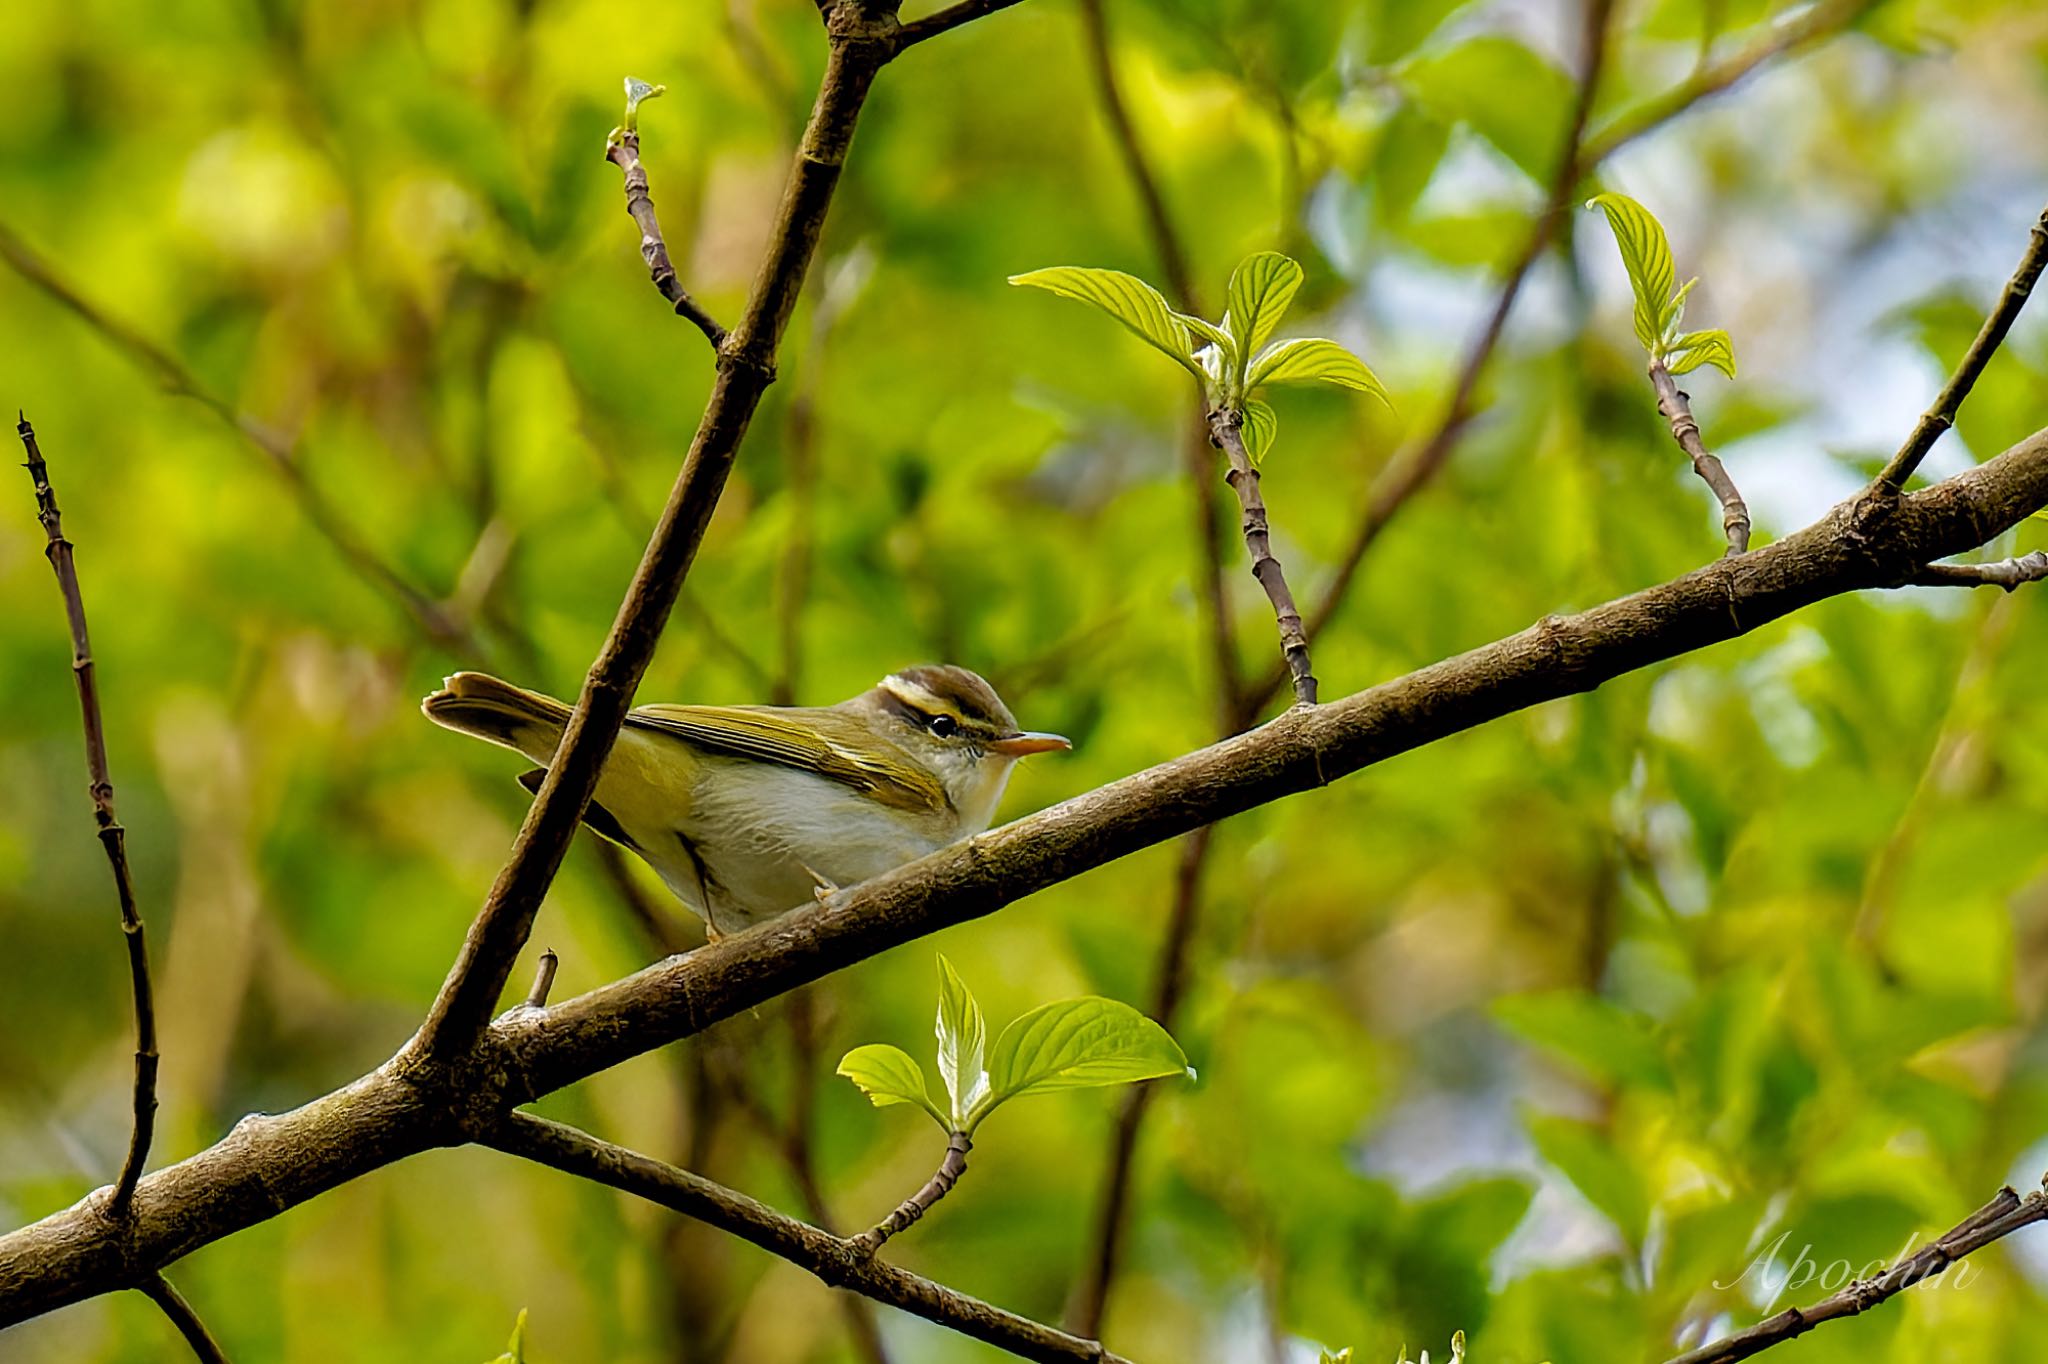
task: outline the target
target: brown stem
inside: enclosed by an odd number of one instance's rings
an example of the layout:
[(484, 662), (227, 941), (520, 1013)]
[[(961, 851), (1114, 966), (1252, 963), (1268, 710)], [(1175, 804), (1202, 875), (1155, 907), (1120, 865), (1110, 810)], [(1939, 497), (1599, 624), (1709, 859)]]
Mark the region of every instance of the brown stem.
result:
[(535, 978), (525, 1001), (525, 1007), (532, 1009), (544, 1008), (553, 986), (559, 963), (558, 955), (551, 949), (543, 951), (537, 962)]
[[(902, 25), (894, 48), (898, 52), (928, 40), (963, 24), (1018, 4), (1021, 0), (960, 0), (960, 2), (920, 19)], [(886, 7), (893, 13), (896, 6), (892, 3)]]
[(1697, 475), (1708, 485), (1721, 505), (1728, 556), (1747, 552), (1752, 527), (1747, 506), (1719, 458), (1706, 449), (1699, 426), (1689, 406), (1689, 395), (1682, 391), (1662, 360), (1653, 357), (1648, 364), (1648, 373), (1657, 397), (1658, 410), (1668, 423), (1674, 440), (1690, 459)]
[(877, 1225), (852, 1239), (856, 1252), (864, 1256), (872, 1256), (891, 1237), (905, 1230), (922, 1218), (933, 1205), (951, 1191), (967, 1168), (967, 1156), (973, 1146), (970, 1138), (964, 1132), (954, 1132), (950, 1136), (941, 1164), (924, 1186), (904, 1201)]
[(1271, 553), (1267, 513), (1260, 489), (1260, 477), (1245, 448), (1241, 431), (1242, 413), (1230, 408), (1219, 408), (1207, 414), (1211, 441), (1225, 452), (1229, 466), (1225, 479), (1237, 497), (1242, 511), (1242, 530), (1253, 574), (1265, 592), (1274, 610), (1282, 649), (1297, 705), (1312, 706), (1317, 702), (1317, 679), (1313, 676), (1308, 641), (1299, 612), (1279, 561)]
[(448, 1063), (470, 1050), (480, 1036), (576, 828), (698, 548), (755, 410), (774, 375), (775, 355), (817, 244), (861, 111), (874, 78), (896, 50), (897, 31), (892, 7), (879, 0), (836, 0), (827, 17), (832, 41), (825, 73), (744, 315), (720, 346), (717, 379), (692, 445), (605, 643), (588, 675), (555, 757), (522, 826), (510, 857), (472, 925), (457, 959), (409, 1052), (409, 1061)]
[(1854, 1281), (1813, 1306), (1788, 1308), (1758, 1324), (1671, 1359), (1668, 1364), (1719, 1364), (1744, 1359), (1795, 1338), (1826, 1322), (1854, 1317), (1950, 1267), (1978, 1249), (2026, 1227), (2048, 1219), (2048, 1194), (2036, 1189), (2023, 1198), (2008, 1186), (1974, 1213), (1939, 1238), (1894, 1262), (1883, 1274), (1873, 1279)]
[(2022, 556), (1985, 564), (1930, 564), (1918, 570), (1905, 580), (1907, 585), (1924, 586), (1997, 586), (2009, 593), (2028, 583), (2048, 580), (2048, 553), (2037, 550)]
[[(1588, 0), (1583, 17), (1583, 57), (1574, 106), (1559, 150), (1544, 206), (1528, 224), (1527, 232), (1500, 285), (1490, 312), (1466, 351), (1437, 421), (1409, 454), (1397, 455), (1368, 492), (1367, 505), (1308, 621), (1305, 634), (1311, 641), (1329, 625), (1346, 597), (1369, 550), (1390, 521), (1442, 470), (1472, 417), (1478, 385), (1505, 332), (1505, 326), (1527, 278), (1569, 212), (1579, 184), (1598, 162), (1584, 148), (1588, 119), (1606, 68), (1613, 0)], [(1288, 673), (1276, 669), (1245, 691), (1239, 719), (1250, 724), (1288, 681)]]
[(1740, 557), (1719, 559), (1679, 578), (1573, 615), (1547, 617), (1522, 632), (1326, 705), (1295, 708), (1253, 732), (1201, 749), (933, 854), (842, 892), (831, 906), (808, 906), (542, 1010), (513, 1010), (492, 1024), (473, 1060), (451, 1070), (390, 1063), (290, 1113), (250, 1115), (220, 1142), (141, 1181), (131, 1226), (110, 1225), (93, 1198), (0, 1237), (0, 1327), (130, 1284), (141, 1270), (160, 1266), (389, 1163), (492, 1127), (507, 1109), (662, 1046), (885, 950), (984, 915), (1120, 857), (1550, 700), (1590, 691), (1622, 675), (1742, 635), (1831, 596), (1899, 584), (1920, 566), (1983, 544), (2048, 504), (2048, 429), (1994, 458), (1933, 486), (1896, 497), (1851, 497), (1812, 525)]
[(608, 142), (604, 157), (622, 170), (627, 211), (641, 231), (641, 253), (655, 288), (672, 304), (674, 312), (698, 327), (717, 351), (728, 333), (683, 287), (671, 261), (652, 201), (647, 172), (639, 157), (640, 139), (636, 129), (619, 129)]
[(621, 1190), (713, 1225), (803, 1268), (827, 1284), (891, 1305), (1029, 1360), (1060, 1364), (1073, 1360), (1095, 1364), (1129, 1364), (1100, 1345), (1013, 1314), (886, 1263), (851, 1241), (785, 1216), (751, 1198), (706, 1179), (555, 1122), (515, 1111), (481, 1140), (488, 1146)]
[(1921, 416), (1916, 426), (1873, 483), (1872, 488), (1899, 492), (1941, 435), (1952, 426), (1961, 405), (2003, 341), (2048, 262), (2048, 209), (2044, 209), (2031, 230), (2027, 249), (2002, 290), (1999, 299), (1931, 407)]
[(107, 1217), (117, 1222), (125, 1221), (152, 1142), (157, 1103), (156, 1084), (159, 1062), (153, 994), (144, 929), (136, 904), (132, 877), (125, 849), (125, 830), (117, 820), (100, 701), (84, 603), (74, 561), (74, 547), (63, 535), (60, 512), (34, 430), (24, 414), (19, 414), (17, 432), (23, 444), (41, 525), (47, 534), (45, 551), (63, 598), (73, 649), (72, 669), (80, 703), (91, 796), (98, 837), (113, 874), (130, 975), (136, 1023), (131, 1136), (124, 1162), (107, 1205)]
[(200, 1364), (229, 1364), (225, 1352), (189, 1303), (160, 1272), (153, 1272), (135, 1286), (153, 1301), (178, 1330)]

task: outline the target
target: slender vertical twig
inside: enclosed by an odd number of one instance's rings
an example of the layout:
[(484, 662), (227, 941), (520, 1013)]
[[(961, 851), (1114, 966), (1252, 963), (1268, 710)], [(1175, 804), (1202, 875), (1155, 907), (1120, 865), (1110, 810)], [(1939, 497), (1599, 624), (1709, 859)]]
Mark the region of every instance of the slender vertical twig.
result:
[(1260, 487), (1260, 475), (1244, 444), (1241, 431), (1242, 413), (1221, 407), (1207, 414), (1211, 441), (1225, 453), (1228, 464), (1226, 481), (1237, 497), (1242, 511), (1242, 530), (1253, 573), (1273, 606), (1285, 663), (1297, 705), (1312, 706), (1317, 702), (1317, 680), (1313, 675), (1307, 635), (1282, 566), (1271, 550), (1269, 520)]
[(17, 431), (26, 451), (26, 467), (33, 482), (39, 520), (47, 535), (46, 556), (55, 574), (65, 606), (73, 652), (72, 668), (80, 702), (91, 797), (99, 840), (112, 870), (127, 953), (136, 1022), (133, 1093), (133, 1124), (127, 1155), (106, 1208), (109, 1218), (125, 1221), (152, 1142), (157, 1101), (156, 1081), (159, 1062), (154, 1002), (143, 923), (138, 912), (125, 846), (125, 830), (117, 820), (95, 664), (91, 650), (85, 608), (75, 567), (73, 547), (63, 534), (58, 504), (34, 430), (24, 414), (19, 414)]
[(1939, 437), (1953, 425), (1959, 409), (2025, 305), (2048, 260), (2048, 208), (2044, 210), (2032, 228), (2025, 253), (2004, 286), (1999, 299), (1930, 408), (1921, 417), (1910, 434), (1872, 484), (1873, 490), (1899, 493)]
[(627, 212), (641, 232), (641, 253), (656, 290), (672, 305), (674, 312), (699, 328), (716, 351), (724, 341), (728, 331), (685, 290), (672, 264), (651, 198), (648, 175), (640, 157), (640, 140), (637, 128), (629, 126), (617, 130), (607, 142), (605, 157), (621, 169)]
[(891, 1237), (902, 1232), (919, 1220), (954, 1187), (967, 1169), (967, 1157), (973, 1146), (967, 1133), (955, 1131), (951, 1134), (940, 1165), (924, 1186), (901, 1203), (876, 1225), (852, 1239), (851, 1243), (859, 1255), (872, 1256)]
[[(1368, 494), (1367, 503), (1330, 578), (1307, 619), (1306, 632), (1312, 643), (1337, 615), (1370, 548), (1391, 521), (1442, 469), (1471, 419), (1478, 382), (1503, 337), (1505, 325), (1529, 272), (1542, 254), (1579, 185), (1619, 148), (1668, 124), (1710, 98), (1728, 90), (1765, 65), (1841, 31), (1872, 6), (1873, 0), (1828, 0), (1773, 28), (1751, 45), (1721, 62), (1705, 64), (1672, 89), (1619, 116), (1590, 135), (1585, 128), (1592, 84), (1582, 81), (1574, 153), (1560, 164), (1560, 175), (1544, 208), (1530, 224), (1529, 235), (1502, 278), (1495, 303), (1464, 356), (1438, 420), (1408, 454), (1397, 455)], [(1279, 693), (1289, 680), (1285, 669), (1275, 669), (1246, 688), (1247, 724)]]
[(1745, 553), (1749, 546), (1751, 523), (1747, 506), (1719, 458), (1705, 446), (1698, 423), (1691, 410), (1688, 395), (1680, 389), (1662, 358), (1653, 357), (1648, 364), (1648, 373), (1657, 397), (1658, 411), (1667, 420), (1673, 439), (1690, 459), (1697, 475), (1708, 485), (1721, 505), (1728, 556)]

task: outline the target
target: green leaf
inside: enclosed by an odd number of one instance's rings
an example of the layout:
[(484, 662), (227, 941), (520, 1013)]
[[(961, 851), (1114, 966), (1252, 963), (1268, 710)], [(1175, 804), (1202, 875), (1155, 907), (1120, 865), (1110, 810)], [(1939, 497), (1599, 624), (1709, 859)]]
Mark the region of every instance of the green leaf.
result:
[(1469, 126), (1538, 183), (1549, 183), (1565, 129), (1575, 85), (1571, 76), (1527, 46), (1508, 37), (1489, 33), (1419, 55), (1404, 65), (1397, 77), (1423, 107), (1440, 119)]
[[(1234, 271), (1228, 287), (1228, 327), (1240, 344), (1239, 356), (1250, 357), (1263, 347), (1285, 315), (1304, 277), (1301, 265), (1281, 253), (1259, 252), (1244, 259)], [(1243, 379), (1242, 365), (1232, 371), (1235, 377)]]
[(1731, 379), (1737, 377), (1731, 339), (1725, 330), (1709, 329), (1682, 334), (1670, 343), (1667, 368), (1674, 376), (1687, 373), (1703, 364), (1710, 364), (1720, 369)]
[(900, 1104), (920, 1105), (943, 1129), (951, 1130), (946, 1119), (929, 1097), (921, 1068), (911, 1056), (900, 1048), (886, 1044), (869, 1044), (850, 1050), (842, 1059), (835, 1073), (852, 1081), (877, 1108)]
[(1242, 435), (1247, 453), (1255, 464), (1261, 462), (1265, 454), (1271, 447), (1277, 435), (1277, 416), (1269, 405), (1256, 399), (1243, 404), (1242, 419)]
[(1210, 369), (1215, 377), (1237, 374), (1240, 366), (1240, 350), (1236, 339), (1224, 329), (1203, 319), (1188, 314), (1176, 313), (1176, 317), (1197, 338), (1215, 348), (1216, 354), (1212, 360), (1203, 359), (1204, 367)]
[(942, 954), (938, 956), (939, 998), (935, 1030), (938, 1044), (938, 1066), (951, 1102), (953, 1128), (962, 1128), (967, 1113), (988, 1093), (989, 1082), (984, 1063), (986, 1029), (981, 1009), (949, 960)]
[(631, 77), (626, 77), (623, 82), (626, 98), (625, 110), (622, 126), (625, 132), (636, 132), (639, 106), (647, 100), (661, 96), (666, 90), (665, 85), (653, 84)]
[(1493, 1006), (1493, 1013), (1510, 1032), (1571, 1062), (1602, 1083), (1669, 1091), (1673, 1083), (1661, 1046), (1648, 1021), (1604, 999), (1574, 988), (1502, 999)]
[(1369, 393), (1391, 407), (1391, 401), (1383, 385), (1362, 361), (1334, 341), (1316, 338), (1280, 341), (1260, 355), (1252, 366), (1246, 386), (1248, 390), (1270, 383), (1325, 383)]
[(528, 1317), (527, 1310), (522, 1308), (517, 1317), (514, 1329), (509, 1339), (507, 1349), (488, 1364), (524, 1364), (524, 1340)]
[(1037, 288), (1091, 305), (1103, 311), (1200, 378), (1202, 373), (1192, 358), (1194, 347), (1187, 325), (1154, 287), (1122, 271), (1089, 267), (1064, 266), (1051, 267), (1009, 277), (1011, 285)]
[(1635, 331), (1646, 351), (1656, 352), (1663, 337), (1674, 289), (1675, 270), (1667, 236), (1656, 218), (1638, 202), (1622, 194), (1610, 192), (1592, 197), (1587, 206), (1602, 209), (1614, 234), (1635, 295)]
[(1005, 1028), (992, 1049), (990, 1064), (992, 1094), (981, 1116), (996, 1105), (1024, 1094), (1125, 1083), (1184, 1073), (1192, 1075), (1183, 1052), (1164, 1029), (1136, 1009), (1113, 999), (1090, 997), (1046, 1004), (1021, 1016)]

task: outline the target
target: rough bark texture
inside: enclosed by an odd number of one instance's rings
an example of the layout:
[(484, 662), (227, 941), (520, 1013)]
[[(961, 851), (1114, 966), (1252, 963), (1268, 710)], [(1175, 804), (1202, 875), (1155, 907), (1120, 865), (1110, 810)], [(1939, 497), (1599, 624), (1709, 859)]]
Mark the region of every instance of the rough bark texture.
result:
[(133, 1282), (152, 1270), (360, 1175), (427, 1148), (488, 1136), (512, 1108), (886, 949), (996, 910), (1045, 887), (1196, 827), (1327, 782), (1479, 724), (1744, 633), (1826, 597), (1906, 582), (1932, 560), (1982, 545), (2048, 502), (2048, 430), (1951, 480), (1911, 495), (1860, 494), (1787, 539), (1575, 615), (1548, 617), (1520, 633), (1324, 706), (1294, 709), (1260, 729), (1192, 753), (943, 850), (832, 898), (543, 1010), (516, 1009), (490, 1027), (473, 1053), (445, 1069), (386, 1066), (294, 1112), (245, 1118), (223, 1142), (145, 1178), (137, 1189), (132, 1234), (106, 1221), (103, 1192), (0, 1239), (0, 1327)]
[(1695, 472), (1711, 488), (1723, 510), (1723, 528), (1730, 556), (1747, 552), (1752, 526), (1747, 506), (1721, 461), (1705, 446), (1698, 423), (1690, 408), (1688, 395), (1678, 388), (1676, 380), (1662, 361), (1653, 359), (1647, 369), (1657, 397), (1659, 413), (1667, 420), (1673, 438), (1691, 461)]

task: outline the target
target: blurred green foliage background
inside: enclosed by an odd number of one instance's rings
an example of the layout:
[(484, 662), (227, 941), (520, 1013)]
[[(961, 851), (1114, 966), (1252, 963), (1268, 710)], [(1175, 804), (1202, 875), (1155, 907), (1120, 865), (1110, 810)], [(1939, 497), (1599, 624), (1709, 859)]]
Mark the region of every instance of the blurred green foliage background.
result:
[[(653, 189), (683, 281), (721, 317), (736, 315), (825, 51), (809, 0), (372, 0), (301, 7), (278, 0), (29, 0), (0, 7), (0, 212), (18, 268), (0, 271), (0, 401), (36, 421), (80, 560), (163, 1010), (161, 1164), (354, 1077), (404, 1041), (431, 997), (524, 809), (511, 758), (426, 725), (415, 698), (469, 662), (571, 695), (601, 639), (708, 390), (707, 352), (650, 290), (603, 146), (625, 74), (669, 85), (641, 120)], [(1225, 826), (1216, 837), (1178, 1032), (1201, 1078), (1163, 1091), (1139, 1142), (1132, 1236), (1106, 1339), (1140, 1360), (1281, 1362), (1347, 1343), (1368, 1361), (1466, 1329), (1484, 1361), (1657, 1359), (1762, 1305), (1750, 1262), (1781, 1233), (1821, 1264), (1884, 1258), (2048, 1166), (2048, 598), (2037, 591), (1840, 599), (1733, 643), (1518, 716)], [(1027, 724), (1074, 735), (1077, 753), (1024, 765), (1005, 810), (1031, 810), (1212, 740), (1216, 712), (1182, 460), (1193, 412), (1184, 379), (1112, 325), (1002, 280), (1049, 263), (1161, 272), (1098, 100), (1074, 0), (1032, 0), (908, 54), (882, 76), (771, 392), (642, 696), (691, 701), (838, 700), (906, 662), (946, 658), (987, 672)], [(1577, 7), (1540, 0), (1110, 0), (1115, 69), (1210, 300), (1246, 251), (1287, 249), (1310, 268), (1291, 332), (1339, 336), (1389, 381), (1399, 413), (1335, 393), (1286, 391), (1266, 482), (1279, 552), (1306, 601), (1326, 582), (1390, 453), (1432, 421), (1502, 260), (1519, 244), (1570, 101)], [(2048, 15), (2030, 0), (1895, 0), (1624, 150), (1601, 175), (1665, 219), (1700, 322), (1732, 331), (1744, 377), (1692, 376), (1696, 410), (1771, 537), (1843, 496), (1909, 428), (2020, 250), (2048, 183)], [(537, 1361), (856, 1359), (827, 1291), (788, 1266), (606, 1191), (472, 1149), (392, 1167), (192, 1257), (172, 1272), (239, 1360), (484, 1360), (526, 1307)], [(1533, 276), (1449, 469), (1387, 529), (1315, 657), (1329, 697), (1686, 570), (1719, 553), (1718, 517), (1655, 416), (1611, 241), (1584, 213)], [(926, 1177), (940, 1149), (915, 1114), (873, 1111), (829, 1070), (844, 1048), (882, 1040), (928, 1054), (934, 948), (948, 952), (998, 1021), (1067, 993), (1148, 1000), (1178, 852), (1160, 847), (829, 982), (547, 1101), (546, 1110), (803, 1212), (872, 1222)], [(0, 1222), (32, 1221), (111, 1178), (125, 1141), (130, 1017), (114, 907), (89, 817), (62, 615), (23, 478), (0, 511)], [(889, 1253), (960, 1288), (1057, 1320), (1082, 1270), (1116, 1097), (1086, 1092), (1020, 1104), (985, 1129), (962, 1187)], [(1992, 1249), (1968, 1285), (1922, 1291), (1783, 1349), (1800, 1362), (2037, 1358), (2048, 1242)], [(1624, 0), (1596, 127), (1799, 10), (1764, 0)], [(562, 953), (561, 995), (619, 976), (658, 953), (584, 842), (555, 887), (534, 942)], [(2048, 422), (2048, 328), (2024, 322), (1930, 467), (1953, 471)], [(0, 1334), (6, 1361), (153, 1361), (178, 1350), (153, 1307), (124, 1294)], [(468, 626), (475, 648), (430, 639), (313, 524), (309, 496)], [(1275, 660), (1270, 616), (1229, 540), (1228, 587), (1248, 672)], [(883, 1315), (897, 1361), (992, 1359), (958, 1336)], [(30, 251), (102, 316), (95, 324), (21, 271)], [(793, 1113), (808, 1137), (812, 1192), (782, 1148)]]

